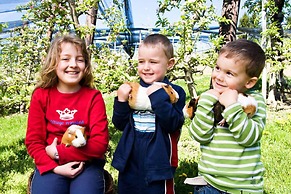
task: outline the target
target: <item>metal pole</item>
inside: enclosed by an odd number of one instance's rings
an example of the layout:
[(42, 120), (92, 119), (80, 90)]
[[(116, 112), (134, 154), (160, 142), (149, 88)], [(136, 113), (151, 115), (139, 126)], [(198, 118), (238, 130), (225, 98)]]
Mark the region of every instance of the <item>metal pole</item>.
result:
[[(262, 0), (262, 35), (261, 45), (264, 50), (266, 50), (267, 44), (267, 40), (265, 35), (264, 35), (267, 28), (266, 16), (266, 12), (265, 8), (266, 0)], [(262, 75), (262, 94), (265, 100), (266, 100), (267, 90), (267, 73), (268, 75), (267, 68), (268, 64), (267, 63), (263, 70)]]

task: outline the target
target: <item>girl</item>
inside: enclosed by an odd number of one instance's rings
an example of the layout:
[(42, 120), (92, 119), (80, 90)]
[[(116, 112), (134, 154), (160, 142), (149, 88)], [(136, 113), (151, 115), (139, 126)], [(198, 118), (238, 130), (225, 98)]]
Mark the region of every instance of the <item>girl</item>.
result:
[[(106, 113), (105, 104), (100, 91), (93, 88), (93, 77), (91, 69), (90, 59), (86, 49), (85, 43), (80, 38), (73, 35), (63, 35), (55, 38), (51, 45), (43, 68), (40, 74), (40, 79), (38, 84), (32, 95), (28, 118), (28, 122), (25, 143), (29, 154), (34, 160), (36, 167), (32, 181), (31, 194), (71, 194), (84, 193), (97, 194), (104, 193), (104, 186), (103, 169), (105, 161), (104, 157), (108, 144), (108, 125)], [(86, 128), (85, 132), (88, 138), (85, 146), (78, 148), (71, 146), (67, 147), (60, 143), (62, 136), (68, 127), (73, 124), (80, 125)]]

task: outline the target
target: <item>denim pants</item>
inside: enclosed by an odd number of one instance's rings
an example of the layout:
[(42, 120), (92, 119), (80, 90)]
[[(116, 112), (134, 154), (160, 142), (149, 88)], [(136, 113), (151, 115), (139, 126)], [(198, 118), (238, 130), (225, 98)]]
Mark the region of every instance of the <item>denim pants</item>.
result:
[(86, 194), (84, 193), (93, 194), (104, 194), (105, 190), (105, 184), (103, 172), (104, 161), (98, 162), (92, 162), (85, 165), (83, 172), (73, 179), (69, 178), (56, 174), (52, 172), (48, 172), (42, 175), (41, 176), (39, 172), (36, 168), (32, 179), (31, 194)]
[(194, 186), (194, 194), (226, 194), (228, 193), (219, 190), (215, 188), (210, 185), (205, 185), (201, 186)]

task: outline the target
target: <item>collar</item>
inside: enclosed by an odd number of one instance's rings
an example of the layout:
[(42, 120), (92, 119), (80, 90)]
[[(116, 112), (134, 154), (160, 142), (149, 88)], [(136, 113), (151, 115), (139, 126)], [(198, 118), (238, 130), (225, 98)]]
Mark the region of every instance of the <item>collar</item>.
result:
[[(140, 85), (143, 87), (147, 87), (151, 85), (152, 84), (149, 84), (145, 83), (141, 78), (140, 81)], [(165, 78), (161, 81), (159, 81), (170, 85), (170, 82), (167, 77), (163, 77)]]

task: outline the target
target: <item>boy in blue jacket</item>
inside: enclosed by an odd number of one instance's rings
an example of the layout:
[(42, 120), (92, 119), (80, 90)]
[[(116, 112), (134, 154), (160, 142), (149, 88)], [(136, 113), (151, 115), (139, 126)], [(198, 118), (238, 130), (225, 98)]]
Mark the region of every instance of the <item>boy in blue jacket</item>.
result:
[[(131, 91), (131, 87), (127, 84), (122, 84), (119, 88), (114, 103), (113, 117), (112, 120), (115, 127), (123, 132), (122, 136), (114, 154), (112, 165), (119, 171), (118, 184), (118, 194), (136, 193), (141, 194), (169, 194), (174, 193), (174, 173), (178, 164), (177, 145), (184, 119), (182, 110), (185, 104), (185, 92), (181, 87), (170, 83), (166, 76), (167, 70), (173, 67), (175, 63), (173, 51), (173, 46), (166, 36), (159, 34), (153, 34), (146, 37), (139, 48), (138, 55), (138, 74), (140, 78), (140, 85), (147, 88), (147, 94), (150, 100), (152, 111), (144, 110), (134, 110), (130, 108), (128, 101)], [(179, 98), (177, 102), (173, 104), (170, 101), (169, 96), (161, 86), (153, 83), (156, 82), (162, 82), (171, 85), (178, 94)]]

